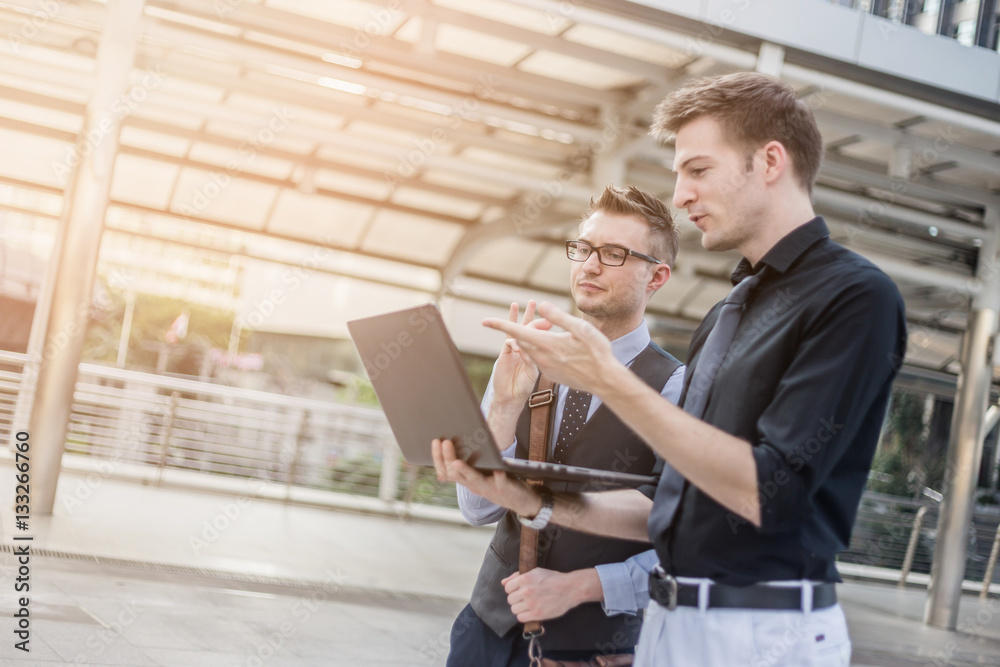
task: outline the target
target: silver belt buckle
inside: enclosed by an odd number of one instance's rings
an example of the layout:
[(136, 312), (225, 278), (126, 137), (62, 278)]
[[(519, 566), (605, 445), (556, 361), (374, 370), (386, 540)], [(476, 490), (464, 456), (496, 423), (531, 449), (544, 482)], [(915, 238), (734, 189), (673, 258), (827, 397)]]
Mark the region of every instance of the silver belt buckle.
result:
[(672, 611), (676, 609), (678, 597), (678, 584), (676, 578), (672, 575), (666, 573), (659, 564), (653, 568), (653, 574), (659, 579), (666, 582), (668, 587), (668, 600), (667, 609)]

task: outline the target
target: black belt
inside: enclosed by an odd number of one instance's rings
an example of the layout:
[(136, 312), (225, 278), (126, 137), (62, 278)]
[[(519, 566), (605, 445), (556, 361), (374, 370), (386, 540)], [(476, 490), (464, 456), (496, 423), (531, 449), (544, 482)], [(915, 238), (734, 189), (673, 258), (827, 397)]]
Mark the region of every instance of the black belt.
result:
[[(772, 610), (802, 610), (803, 586), (787, 586), (751, 585), (743, 587), (714, 584), (708, 586), (708, 608), (730, 608)], [(649, 590), (651, 598), (668, 609), (673, 609), (677, 606), (699, 607), (699, 585), (679, 583), (673, 576), (667, 575), (658, 568), (649, 575)], [(835, 583), (820, 583), (818, 584), (804, 584), (812, 587), (812, 609), (820, 609), (832, 606), (837, 602)]]

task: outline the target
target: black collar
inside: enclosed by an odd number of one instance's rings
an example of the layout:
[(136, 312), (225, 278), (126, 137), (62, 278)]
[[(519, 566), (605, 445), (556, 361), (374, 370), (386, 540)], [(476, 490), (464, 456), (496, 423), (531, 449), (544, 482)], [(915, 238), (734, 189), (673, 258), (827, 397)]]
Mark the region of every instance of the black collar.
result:
[(783, 274), (811, 247), (817, 242), (829, 237), (829, 231), (821, 216), (818, 216), (798, 227), (777, 242), (765, 255), (760, 261), (757, 266), (753, 266), (746, 258), (742, 258), (731, 275), (731, 280), (734, 285), (749, 275), (757, 274), (766, 266), (773, 270)]

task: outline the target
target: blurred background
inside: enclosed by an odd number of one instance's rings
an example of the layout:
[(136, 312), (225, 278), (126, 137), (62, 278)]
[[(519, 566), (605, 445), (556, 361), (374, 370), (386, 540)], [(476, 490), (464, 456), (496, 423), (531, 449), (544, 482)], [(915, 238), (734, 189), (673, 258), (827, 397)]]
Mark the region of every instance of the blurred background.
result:
[[(254, 479), (401, 504), (455, 507), (454, 488), (402, 462), (346, 329), (346, 320), (437, 300), (480, 393), (501, 340), (478, 325), (483, 316), (502, 316), (511, 300), (547, 299), (568, 308), (564, 246), (591, 198), (609, 183), (638, 185), (671, 202), (673, 151), (646, 136), (655, 103), (691, 77), (754, 69), (782, 76), (815, 110), (827, 149), (814, 198), (837, 240), (871, 259), (895, 279), (906, 299), (911, 342), (887, 419), (849, 561), (899, 570), (914, 539), (913, 571), (929, 572), (969, 314), (998, 278), (996, 256), (1000, 211), (1000, 56), (997, 52), (997, 2), (977, 2), (714, 2), (554, 0), (146, 0), (138, 30), (112, 30), (122, 20), (119, 5), (92, 0), (0, 0), (0, 312), (0, 432), (6, 440), (32, 416), (37, 371), (59, 334), (48, 321), (58, 284), (86, 286), (86, 325), (61, 465), (107, 460), (118, 477), (172, 471)], [(647, 321), (655, 340), (682, 359), (694, 326), (729, 289), (728, 276), (739, 257), (702, 251), (697, 229), (678, 213), (683, 243), (671, 280), (652, 300)], [(982, 580), (998, 523), (997, 366), (990, 347), (965, 577)], [(72, 238), (96, 239), (93, 271), (85, 270), (88, 251)], [(101, 64), (101, 48), (129, 56)], [(77, 175), (91, 161), (91, 182)]]

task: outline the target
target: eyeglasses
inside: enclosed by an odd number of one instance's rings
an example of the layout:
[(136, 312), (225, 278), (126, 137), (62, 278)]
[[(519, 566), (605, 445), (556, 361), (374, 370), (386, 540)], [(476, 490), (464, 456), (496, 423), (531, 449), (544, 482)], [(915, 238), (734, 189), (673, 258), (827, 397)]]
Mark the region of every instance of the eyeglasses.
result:
[(583, 240), (566, 241), (566, 252), (568, 259), (578, 262), (586, 262), (593, 252), (597, 251), (600, 263), (607, 266), (622, 266), (629, 255), (633, 256), (655, 264), (662, 264), (659, 260), (647, 255), (639, 253), (629, 249), (614, 245), (594, 246)]

